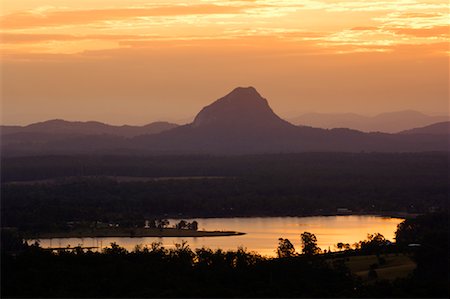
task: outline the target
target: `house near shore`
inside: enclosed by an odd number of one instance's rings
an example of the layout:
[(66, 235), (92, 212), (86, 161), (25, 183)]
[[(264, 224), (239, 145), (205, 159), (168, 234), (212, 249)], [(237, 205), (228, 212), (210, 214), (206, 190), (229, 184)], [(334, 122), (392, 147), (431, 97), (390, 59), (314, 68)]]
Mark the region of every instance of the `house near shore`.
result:
[(352, 212), (353, 211), (347, 208), (337, 208), (337, 214), (351, 214)]

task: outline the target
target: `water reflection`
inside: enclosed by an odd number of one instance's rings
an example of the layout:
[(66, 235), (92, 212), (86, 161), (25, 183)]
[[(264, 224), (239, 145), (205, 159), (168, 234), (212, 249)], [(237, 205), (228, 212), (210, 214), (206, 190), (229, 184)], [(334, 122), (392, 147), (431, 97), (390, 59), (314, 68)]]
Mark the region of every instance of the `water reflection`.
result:
[[(319, 248), (334, 250), (334, 245), (340, 242), (352, 244), (366, 238), (367, 234), (378, 232), (384, 235), (389, 240), (394, 241), (396, 227), (403, 220), (398, 218), (388, 218), (373, 216), (320, 216), (316, 217), (269, 217), (229, 218), (208, 218), (184, 219), (190, 221), (196, 220), (199, 224), (199, 230), (230, 230), (243, 232), (247, 235), (224, 237), (176, 238), (159, 238), (155, 237), (137, 238), (74, 238), (40, 239), (41, 247), (62, 247), (82, 245), (82, 246), (107, 247), (111, 242), (115, 242), (130, 251), (138, 244), (149, 245), (153, 242), (162, 242), (165, 247), (173, 247), (175, 243), (181, 243), (184, 239), (193, 248), (208, 247), (214, 249), (235, 250), (240, 246), (267, 256), (275, 256), (275, 251), (280, 237), (289, 239), (294, 245), (297, 251), (301, 251), (300, 240), (300, 234), (305, 231), (313, 233), (317, 236)], [(171, 226), (180, 220), (170, 220)]]

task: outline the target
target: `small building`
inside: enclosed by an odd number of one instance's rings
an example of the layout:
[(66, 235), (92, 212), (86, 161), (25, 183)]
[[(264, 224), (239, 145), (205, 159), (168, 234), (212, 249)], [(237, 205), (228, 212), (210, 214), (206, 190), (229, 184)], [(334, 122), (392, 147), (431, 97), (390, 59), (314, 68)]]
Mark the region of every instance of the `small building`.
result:
[(340, 214), (349, 214), (353, 211), (347, 208), (337, 208), (337, 213)]

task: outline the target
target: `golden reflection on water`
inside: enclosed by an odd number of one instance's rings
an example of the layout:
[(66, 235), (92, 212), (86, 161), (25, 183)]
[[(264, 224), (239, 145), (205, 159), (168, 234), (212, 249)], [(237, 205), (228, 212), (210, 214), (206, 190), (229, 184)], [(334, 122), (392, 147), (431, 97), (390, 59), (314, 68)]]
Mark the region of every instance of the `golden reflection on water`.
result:
[[(197, 219), (200, 230), (220, 230), (245, 232), (247, 235), (224, 237), (178, 238), (78, 238), (44, 239), (40, 240), (42, 247), (65, 247), (69, 245), (73, 247), (79, 245), (86, 246), (107, 247), (111, 242), (115, 242), (130, 251), (138, 244), (149, 245), (153, 242), (162, 242), (165, 247), (173, 247), (175, 243), (180, 243), (185, 239), (191, 248), (208, 247), (214, 249), (235, 250), (240, 246), (267, 256), (275, 256), (275, 251), (278, 244), (278, 238), (288, 238), (294, 245), (298, 253), (301, 251), (300, 234), (307, 231), (316, 235), (320, 248), (335, 251), (334, 245), (340, 242), (352, 244), (366, 238), (368, 233), (381, 233), (386, 239), (394, 241), (395, 233), (397, 226), (404, 219), (373, 216), (319, 216), (317, 217), (261, 217), (239, 218), (204, 218)], [(171, 226), (180, 220), (170, 220)], [(186, 219), (190, 222), (194, 219)]]

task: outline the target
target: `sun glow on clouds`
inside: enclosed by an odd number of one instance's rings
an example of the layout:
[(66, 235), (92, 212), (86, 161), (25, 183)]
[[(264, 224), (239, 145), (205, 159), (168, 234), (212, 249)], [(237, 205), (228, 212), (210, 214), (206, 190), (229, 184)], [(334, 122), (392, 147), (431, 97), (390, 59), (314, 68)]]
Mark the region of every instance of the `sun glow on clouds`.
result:
[(108, 1), (106, 7), (104, 1), (89, 1), (88, 6), (78, 7), (79, 1), (56, 1), (48, 0), (40, 1), (40, 6), (33, 6), (33, 0), (5, 3), (0, 21), (3, 53), (82, 53), (89, 50), (114, 49), (156, 44), (163, 40), (194, 43), (199, 40), (217, 41), (235, 39), (237, 43), (244, 37), (270, 37), (271, 42), (278, 42), (282, 45), (296, 43), (300, 49), (303, 42), (307, 41), (308, 47), (315, 46), (319, 52), (326, 50), (337, 52), (389, 51), (398, 45), (410, 45), (441, 44), (449, 41), (449, 32), (448, 5), (447, 1), (416, 1), (412, 0), (382, 1), (369, 1), (305, 0), (301, 1), (287, 0), (221, 1), (216, 0), (178, 1)]
[(236, 86), (255, 86), (270, 102), (275, 111), (283, 116), (294, 116), (298, 112), (353, 112), (373, 115), (382, 112), (409, 109), (441, 114), (448, 110), (448, 77), (449, 33), (448, 4), (446, 0), (221, 0), (94, 0), (86, 1), (64, 0), (2, 1), (0, 16), (2, 87), (2, 117), (5, 124), (23, 124), (55, 118), (75, 120), (97, 120), (118, 124), (141, 124), (161, 120), (178, 121), (194, 115), (204, 106)]

